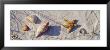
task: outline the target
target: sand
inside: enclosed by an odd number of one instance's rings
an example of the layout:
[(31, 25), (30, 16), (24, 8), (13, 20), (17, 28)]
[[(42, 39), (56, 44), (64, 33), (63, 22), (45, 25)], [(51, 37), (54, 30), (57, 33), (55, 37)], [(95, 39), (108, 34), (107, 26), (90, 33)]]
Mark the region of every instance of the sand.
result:
[[(100, 11), (98, 10), (11, 10), (10, 13), (10, 36), (11, 34), (10, 39), (13, 40), (100, 40)], [(30, 29), (29, 31), (24, 31), (26, 32), (21, 31), (22, 27), (21, 26), (23, 25), (20, 25), (24, 22), (24, 18), (28, 16), (29, 15), (35, 15), (39, 18), (38, 19), (36, 24), (30, 24), (32, 23), (28, 24), (28, 25)], [(68, 19), (69, 20), (76, 19), (77, 21), (77, 25), (78, 27), (73, 28), (71, 32), (69, 34), (66, 29), (66, 28), (61, 25), (64, 23), (64, 17)], [(45, 20), (49, 21), (49, 29), (40, 36), (36, 38), (35, 35), (37, 29), (42, 21), (46, 21)]]

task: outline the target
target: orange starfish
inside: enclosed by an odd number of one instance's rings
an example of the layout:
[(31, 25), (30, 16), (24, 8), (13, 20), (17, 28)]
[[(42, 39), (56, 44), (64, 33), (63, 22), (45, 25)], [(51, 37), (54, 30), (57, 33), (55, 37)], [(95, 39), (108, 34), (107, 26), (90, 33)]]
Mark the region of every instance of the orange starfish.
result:
[(65, 21), (63, 25), (66, 29), (67, 27), (67, 32), (69, 32), (76, 26), (75, 21), (77, 19), (74, 19), (70, 21), (64, 18), (64, 22)]

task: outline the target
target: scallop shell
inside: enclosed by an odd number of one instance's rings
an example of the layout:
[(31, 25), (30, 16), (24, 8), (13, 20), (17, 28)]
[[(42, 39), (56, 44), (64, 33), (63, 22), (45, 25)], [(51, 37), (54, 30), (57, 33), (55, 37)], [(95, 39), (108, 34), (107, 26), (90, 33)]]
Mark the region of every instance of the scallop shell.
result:
[(36, 36), (37, 37), (42, 33), (46, 31), (47, 31), (49, 23), (48, 21), (45, 21), (41, 23), (37, 29), (36, 33), (37, 31)]

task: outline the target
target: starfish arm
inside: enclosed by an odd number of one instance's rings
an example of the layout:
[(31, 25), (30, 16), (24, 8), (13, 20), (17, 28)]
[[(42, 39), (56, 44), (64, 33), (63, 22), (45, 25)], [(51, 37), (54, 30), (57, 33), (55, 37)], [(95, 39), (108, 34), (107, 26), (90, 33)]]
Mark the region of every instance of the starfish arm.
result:
[(69, 34), (72, 29), (70, 26), (67, 30)]

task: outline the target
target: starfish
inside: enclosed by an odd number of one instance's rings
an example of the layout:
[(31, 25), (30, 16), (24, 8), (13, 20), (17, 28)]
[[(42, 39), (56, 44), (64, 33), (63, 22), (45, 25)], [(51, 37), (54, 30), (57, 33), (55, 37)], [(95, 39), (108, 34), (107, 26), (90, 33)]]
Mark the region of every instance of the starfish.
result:
[(66, 29), (67, 27), (67, 31), (69, 34), (71, 30), (76, 26), (75, 21), (76, 19), (71, 20), (71, 21), (64, 18), (64, 22), (65, 21), (63, 25)]

